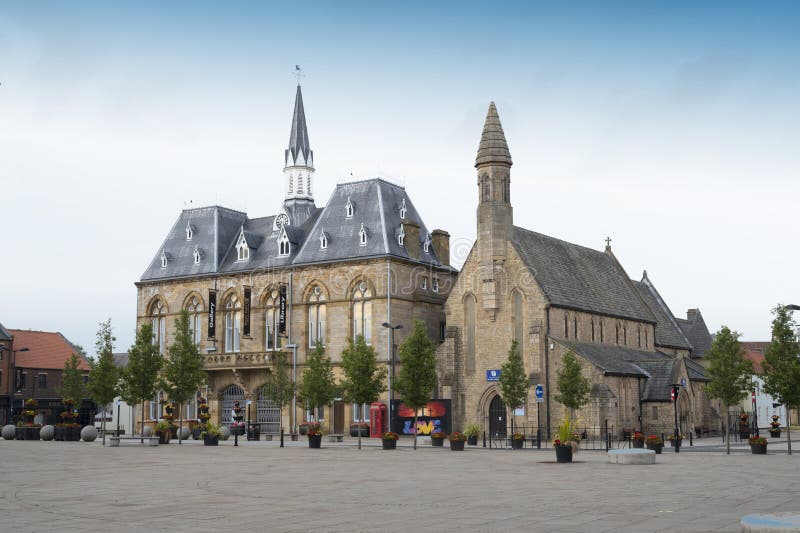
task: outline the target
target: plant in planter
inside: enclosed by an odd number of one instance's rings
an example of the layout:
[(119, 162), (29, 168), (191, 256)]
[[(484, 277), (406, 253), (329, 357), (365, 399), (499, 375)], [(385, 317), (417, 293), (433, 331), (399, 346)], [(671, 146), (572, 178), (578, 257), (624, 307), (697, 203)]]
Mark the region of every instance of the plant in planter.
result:
[(166, 420), (162, 420), (157, 423), (154, 428), (154, 433), (158, 436), (159, 440), (159, 444), (168, 444), (172, 436), (172, 426), (171, 422)]
[(40, 434), (41, 424), (35, 424), (34, 422), (37, 411), (38, 404), (37, 400), (31, 398), (25, 401), (24, 408), (21, 414), (22, 418), (21, 428), (17, 432), (17, 439), (22, 440), (40, 440)]
[(307, 429), (307, 433), (309, 448), (321, 448), (321, 443), (322, 435), (321, 424), (318, 422), (310, 422)]
[(567, 463), (572, 462), (572, 455), (578, 451), (578, 442), (574, 440), (574, 427), (568, 415), (558, 428), (556, 438), (553, 443), (558, 463)]
[(770, 436), (773, 438), (779, 438), (781, 434), (781, 429), (778, 415), (772, 415), (772, 420), (770, 424)]
[(477, 445), (478, 441), (478, 437), (480, 433), (480, 428), (479, 424), (475, 423), (471, 423), (465, 429), (464, 433), (467, 437), (467, 445)]
[(309, 426), (309, 422), (303, 422), (299, 424), (299, 434), (302, 435), (307, 435), (308, 428)]
[(243, 421), (244, 417), (244, 411), (239, 400), (236, 400), (233, 402), (232, 413), (233, 422), (230, 427), (231, 433), (233, 435), (245, 435), (245, 425)]
[(70, 399), (63, 400), (64, 410), (60, 415), (61, 423), (56, 424), (55, 440), (66, 441), (80, 441), (80, 432), (81, 426), (77, 422), (78, 415), (74, 411), (74, 401)]
[(511, 443), (512, 449), (522, 449), (524, 444), (525, 435), (521, 433), (514, 433), (511, 437)]
[(392, 450), (396, 449), (396, 446), (398, 438), (398, 434), (390, 431), (382, 434), (382, 444), (384, 450)]
[(452, 451), (463, 451), (467, 438), (466, 434), (456, 431), (448, 434), (448, 439), (450, 442), (450, 447)]
[(659, 436), (655, 435), (650, 435), (646, 437), (645, 442), (647, 448), (655, 451), (656, 454), (661, 454), (663, 449), (663, 441)]
[(677, 443), (677, 447), (680, 448), (682, 441), (684, 437), (682, 434), (678, 434), (677, 437), (674, 435), (669, 435), (666, 440), (669, 440), (670, 444), (671, 447), (675, 447)]
[(358, 437), (360, 432), (360, 437), (369, 437), (369, 424), (362, 422), (354, 422), (349, 425), (349, 433), (351, 437)]
[(632, 447), (635, 448), (644, 448), (645, 440), (645, 435), (639, 431), (635, 431), (631, 437)]
[(204, 424), (202, 429), (201, 436), (204, 441), (204, 445), (209, 446), (217, 446), (221, 435), (221, 426), (209, 421)]
[(748, 419), (748, 414), (744, 412), (740, 414), (739, 425), (739, 430), (740, 438), (745, 439), (749, 438), (750, 434), (750, 429)]
[(431, 434), (431, 446), (443, 447), (444, 438), (448, 435), (442, 432), (435, 432)]
[(767, 451), (767, 439), (763, 437), (753, 436), (748, 439), (751, 449), (751, 453), (754, 454), (766, 455)]
[(204, 427), (208, 422), (210, 418), (209, 410), (209, 406), (206, 398), (201, 396), (198, 400), (198, 419), (201, 423), (193, 428), (192, 433), (192, 438), (196, 440), (200, 440), (202, 431)]

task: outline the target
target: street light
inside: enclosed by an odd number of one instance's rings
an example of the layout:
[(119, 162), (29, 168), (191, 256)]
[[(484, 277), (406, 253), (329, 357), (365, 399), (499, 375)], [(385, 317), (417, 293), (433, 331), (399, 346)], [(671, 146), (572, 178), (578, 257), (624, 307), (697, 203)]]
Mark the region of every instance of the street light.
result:
[(290, 423), (292, 430), (292, 435), (296, 435), (296, 429), (295, 424), (296, 420), (296, 381), (297, 359), (297, 344), (288, 344), (284, 347), (292, 349), (293, 353), (292, 383), (292, 402), (291, 419)]
[[(16, 350), (10, 349), (5, 346), (0, 346), (0, 351), (7, 351), (12, 353), (10, 369), (11, 376), (14, 376), (14, 389), (17, 393), (9, 393), (10, 415), (10, 422), (13, 423), (13, 405), (14, 395), (23, 392), (19, 389), (19, 385), (16, 373), (16, 353), (30, 351), (29, 348), (25, 347)], [(12, 390), (10, 386), (8, 390)]]
[(389, 414), (388, 427), (388, 431), (393, 431), (393, 399), (394, 399), (392, 386), (395, 370), (396, 348), (394, 338), (395, 331), (403, 328), (402, 324), (397, 324), (396, 326), (392, 326), (387, 322), (382, 323), (382, 327), (386, 328), (390, 330), (391, 357), (390, 366), (390, 371), (388, 379)]

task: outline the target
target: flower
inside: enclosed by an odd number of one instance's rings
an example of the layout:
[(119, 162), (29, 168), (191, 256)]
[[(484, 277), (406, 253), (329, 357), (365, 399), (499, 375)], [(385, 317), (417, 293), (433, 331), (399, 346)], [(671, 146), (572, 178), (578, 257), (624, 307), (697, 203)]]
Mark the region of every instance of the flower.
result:
[(315, 436), (322, 435), (321, 426), (322, 425), (318, 422), (309, 422), (308, 425), (307, 435), (310, 436)]
[(748, 438), (748, 440), (749, 444), (754, 445), (767, 445), (767, 439), (763, 437), (755, 436)]
[(440, 439), (444, 439), (447, 435), (444, 433), (440, 431), (436, 431), (438, 432), (434, 432), (431, 434), (431, 438)]
[[(675, 436), (674, 435), (670, 435), (666, 438), (671, 441), (676, 440)], [(681, 440), (685, 437), (681, 434), (678, 434), (677, 439), (677, 440)]]
[(514, 433), (511, 438), (514, 440), (524, 440), (525, 436), (524, 434), (518, 433)]
[(636, 430), (632, 436), (632, 439), (638, 441), (643, 440), (645, 439), (645, 435), (642, 433)]
[(385, 433), (384, 433), (382, 437), (385, 440), (398, 440), (398, 434), (390, 431)]
[(553, 442), (554, 446), (560, 446), (562, 444), (560, 440), (557, 437)]
[(662, 438), (656, 435), (650, 435), (645, 438), (647, 444), (655, 445), (656, 444), (663, 444)]
[(456, 431), (448, 435), (448, 439), (452, 442), (455, 442), (466, 441), (467, 438), (465, 434)]
[(26, 400), (24, 405), (26, 406), (24, 407), (34, 408), (38, 406), (38, 401), (35, 399), (31, 398), (27, 400)]

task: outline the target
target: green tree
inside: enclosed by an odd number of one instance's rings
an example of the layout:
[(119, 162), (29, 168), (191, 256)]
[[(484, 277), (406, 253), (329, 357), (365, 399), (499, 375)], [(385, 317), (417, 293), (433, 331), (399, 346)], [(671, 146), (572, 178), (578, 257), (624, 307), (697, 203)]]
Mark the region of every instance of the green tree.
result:
[(61, 391), (63, 400), (72, 400), (78, 409), (81, 407), (84, 394), (84, 386), (81, 368), (79, 368), (81, 359), (77, 354), (73, 353), (65, 363), (62, 373), (62, 380)]
[[(800, 408), (800, 346), (795, 336), (796, 324), (791, 315), (791, 310), (780, 304), (772, 311), (775, 317), (772, 322), (772, 341), (765, 352), (764, 365), (765, 372), (764, 381), (764, 389), (786, 407), (786, 412), (790, 414), (790, 408)], [(787, 434), (788, 454), (792, 453), (791, 444), (790, 423), (787, 423)]]
[[(376, 354), (374, 348), (368, 345), (363, 337), (359, 335), (355, 341), (349, 339), (348, 347), (342, 352), (342, 369), (344, 376), (342, 383), (342, 391), (346, 400), (361, 406), (359, 422), (363, 424), (364, 412), (364, 405), (376, 401), (381, 393), (386, 389), (384, 382), (386, 375), (386, 368), (378, 367)], [(359, 430), (358, 447), (361, 450), (361, 434)]]
[(314, 420), (316, 420), (316, 408), (330, 404), (336, 396), (336, 385), (331, 361), (325, 354), (325, 350), (321, 343), (317, 342), (314, 350), (309, 354), (299, 387), (298, 392), (306, 408), (314, 412)]
[(517, 341), (513, 340), (509, 351), (507, 360), (502, 366), (499, 381), (502, 399), (506, 406), (511, 412), (511, 430), (513, 435), (514, 431), (515, 409), (524, 405), (529, 385), (529, 381), (525, 374), (522, 356), (519, 349)]
[(113, 354), (113, 344), (116, 339), (113, 335), (110, 317), (106, 322), (100, 322), (95, 346), (96, 358), (90, 361), (91, 367), (88, 384), (88, 390), (91, 397), (98, 407), (102, 406), (103, 415), (102, 422), (103, 444), (105, 444), (106, 410), (108, 406), (118, 394), (119, 384), (119, 370), (114, 361)]
[(274, 361), (273, 370), (269, 375), (269, 381), (262, 388), (263, 395), (277, 405), (281, 413), (281, 447), (283, 447), (283, 435), (284, 429), (282, 419), (283, 407), (290, 403), (293, 397), (294, 391), (294, 385), (289, 374), (289, 371), (285, 353), (281, 352), (274, 352), (272, 357)]
[(562, 360), (563, 364), (562, 368), (557, 371), (557, 392), (554, 399), (569, 409), (568, 418), (570, 419), (574, 418), (574, 412), (588, 403), (591, 386), (590, 380), (582, 375), (580, 364), (576, 358), (572, 348), (565, 353)]
[[(726, 423), (725, 432), (728, 433), (727, 423), (729, 407), (736, 404), (746, 397), (752, 386), (751, 377), (753, 370), (751, 362), (743, 357), (744, 352), (738, 340), (740, 336), (739, 332), (731, 331), (727, 326), (723, 326), (716, 334), (710, 350), (704, 356), (709, 365), (706, 370), (710, 380), (705, 389), (709, 397), (719, 399), (723, 404), (725, 411), (724, 419)], [(730, 439), (726, 439), (727, 449), (726, 453), (730, 455)]]
[(157, 390), (160, 371), (164, 363), (164, 359), (157, 345), (153, 343), (153, 332), (151, 323), (143, 323), (137, 333), (134, 345), (130, 348), (128, 366), (123, 370), (120, 385), (120, 396), (132, 406), (141, 401), (141, 428), (144, 428), (144, 401), (153, 398)]
[(427, 335), (424, 325), (415, 319), (412, 332), (399, 347), (399, 358), (401, 366), (396, 382), (395, 387), (406, 405), (414, 410), (414, 449), (417, 449), (417, 425), (418, 411), (429, 402), (436, 381), (435, 366), (435, 345)]
[(182, 426), (183, 407), (186, 402), (195, 396), (198, 389), (204, 381), (206, 376), (203, 366), (201, 355), (190, 331), (190, 320), (188, 311), (184, 309), (180, 314), (175, 325), (175, 340), (169, 347), (169, 356), (164, 363), (162, 386), (171, 400), (179, 403), (179, 444), (182, 444), (181, 434)]

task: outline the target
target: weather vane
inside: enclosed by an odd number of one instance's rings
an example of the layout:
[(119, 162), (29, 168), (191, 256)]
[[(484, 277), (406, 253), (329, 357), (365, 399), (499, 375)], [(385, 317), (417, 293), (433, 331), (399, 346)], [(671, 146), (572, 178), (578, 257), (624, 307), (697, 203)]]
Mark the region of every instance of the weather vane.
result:
[(298, 86), (300, 84), (301, 78), (305, 76), (302, 71), (301, 67), (298, 66), (300, 65), (295, 65), (295, 68), (293, 73), (297, 79)]

